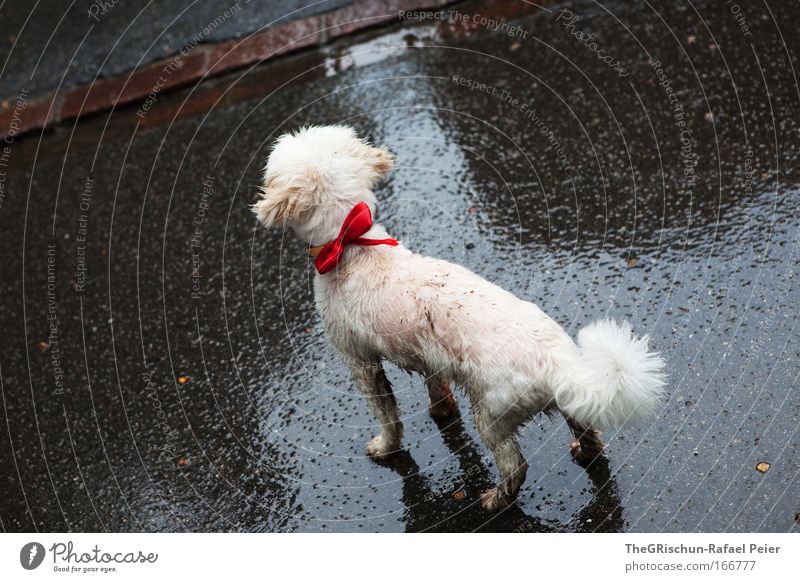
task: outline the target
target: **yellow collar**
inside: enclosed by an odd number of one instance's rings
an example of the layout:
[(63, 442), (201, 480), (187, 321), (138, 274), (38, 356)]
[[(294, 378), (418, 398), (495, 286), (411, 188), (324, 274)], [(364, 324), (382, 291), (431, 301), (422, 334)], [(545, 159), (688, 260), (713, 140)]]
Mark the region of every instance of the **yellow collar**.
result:
[(308, 248), (308, 254), (312, 257), (317, 257), (322, 250), (328, 243), (324, 243), (319, 245), (313, 246)]

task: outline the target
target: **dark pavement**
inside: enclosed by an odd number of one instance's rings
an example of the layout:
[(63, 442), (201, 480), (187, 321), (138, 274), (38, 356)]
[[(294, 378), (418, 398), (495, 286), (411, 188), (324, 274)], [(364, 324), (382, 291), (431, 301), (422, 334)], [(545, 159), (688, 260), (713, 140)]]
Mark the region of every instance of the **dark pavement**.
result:
[(120, 0), (39, 0), (35, 2), (0, 2), (0, 99), (12, 99), (22, 91), (38, 94), (88, 83), (96, 79), (123, 74), (154, 61), (177, 53), (184, 47), (236, 38), (289, 21), (330, 11), (348, 4), (349, 0), (149, 0), (143, 3)]
[[(4, 530), (147, 531), (796, 531), (800, 502), (799, 370), (800, 152), (797, 3), (769, 10), (742, 4), (747, 31), (725, 3), (706, 1), (689, 4), (574, 4), (565, 12), (543, 9), (497, 30), (458, 15), (410, 21), (275, 64), (213, 82), (210, 106), (147, 129), (134, 106), (0, 147), (0, 225), (6, 249), (0, 268), (2, 348), (0, 352), (0, 524)], [(572, 333), (598, 317), (626, 318), (666, 356), (670, 395), (657, 417), (640, 427), (605, 434), (607, 459), (586, 471), (570, 461), (567, 425), (541, 417), (524, 429), (521, 447), (531, 468), (517, 504), (496, 516), (482, 512), (477, 494), (497, 477), (461, 397), (461, 416), (439, 426), (429, 418), (422, 380), (389, 367), (406, 426), (405, 452), (380, 465), (365, 457), (362, 447), (377, 430), (345, 367), (326, 341), (313, 305), (311, 261), (294, 235), (260, 229), (249, 211), (269, 145), (279, 134), (305, 124), (348, 123), (397, 153), (396, 169), (379, 191), (381, 221), (411, 249), (459, 262), (543, 308)], [(200, 88), (161, 97), (148, 116), (182, 108)], [(261, 82), (316, 67), (285, 87)]]

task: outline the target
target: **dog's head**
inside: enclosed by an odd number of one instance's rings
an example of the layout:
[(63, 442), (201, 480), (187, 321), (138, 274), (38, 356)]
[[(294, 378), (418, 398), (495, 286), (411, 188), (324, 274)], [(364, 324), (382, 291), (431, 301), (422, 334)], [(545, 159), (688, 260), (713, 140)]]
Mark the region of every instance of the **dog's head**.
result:
[(267, 227), (290, 225), (305, 241), (318, 243), (325, 242), (336, 235), (344, 218), (354, 205), (363, 201), (375, 212), (376, 200), (372, 190), (375, 185), (393, 166), (393, 155), (387, 150), (370, 145), (358, 137), (352, 128), (338, 125), (309, 127), (281, 136), (275, 144), (264, 171), (263, 183), (260, 189), (261, 199), (252, 208), (259, 220)]

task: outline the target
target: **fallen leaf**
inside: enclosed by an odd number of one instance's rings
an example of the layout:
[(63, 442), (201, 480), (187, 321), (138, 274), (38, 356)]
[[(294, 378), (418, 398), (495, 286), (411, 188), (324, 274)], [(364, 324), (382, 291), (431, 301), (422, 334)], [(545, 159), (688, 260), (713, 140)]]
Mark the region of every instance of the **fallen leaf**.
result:
[(458, 490), (460, 491), (456, 491), (453, 495), (453, 498), (458, 501), (459, 501), (463, 500), (466, 496), (465, 492), (462, 490)]
[(761, 473), (766, 473), (770, 468), (770, 463), (766, 462), (759, 462), (756, 466), (756, 470), (760, 472)]
[(177, 380), (179, 384), (183, 385), (183, 384), (187, 383), (190, 379), (190, 377), (189, 376), (181, 375), (183, 376), (179, 376)]

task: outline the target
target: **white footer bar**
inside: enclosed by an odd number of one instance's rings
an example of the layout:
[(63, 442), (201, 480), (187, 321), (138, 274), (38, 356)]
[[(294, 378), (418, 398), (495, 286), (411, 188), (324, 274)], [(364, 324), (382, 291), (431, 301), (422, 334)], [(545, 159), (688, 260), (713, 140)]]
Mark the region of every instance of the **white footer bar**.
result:
[(499, 580), (512, 575), (538, 580), (583, 577), (600, 580), (678, 579), (683, 580), (796, 580), (800, 559), (800, 536), (791, 534), (624, 534), (137, 534), (0, 534), (0, 580), (145, 580), (152, 575), (163, 581), (170, 576), (201, 580), (225, 576), (251, 576), (263, 581), (280, 580), (370, 582), (433, 580), (433, 576), (447, 576), (447, 580)]

